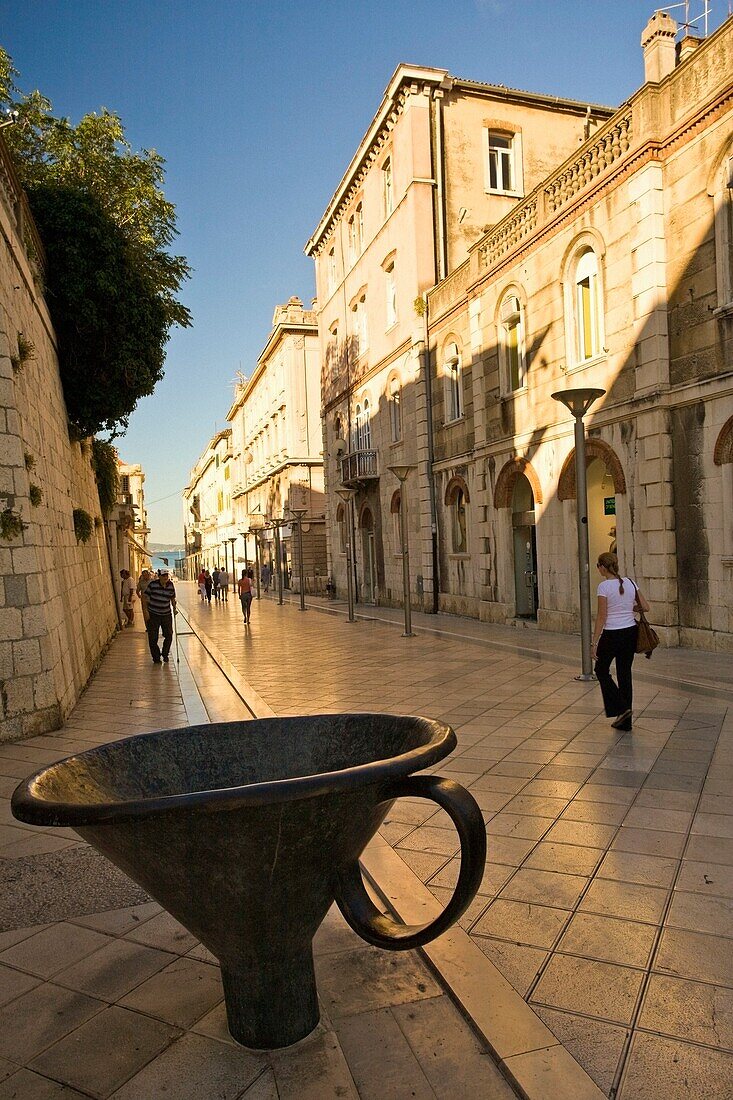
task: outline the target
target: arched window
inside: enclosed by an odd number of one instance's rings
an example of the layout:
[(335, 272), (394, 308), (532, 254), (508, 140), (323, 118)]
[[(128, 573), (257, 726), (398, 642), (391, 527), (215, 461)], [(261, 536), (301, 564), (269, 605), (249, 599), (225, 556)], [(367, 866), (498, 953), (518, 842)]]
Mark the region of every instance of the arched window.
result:
[(524, 308), (519, 296), (510, 292), (504, 297), (499, 310), (499, 344), (501, 351), (502, 378), (501, 383), (503, 392), (510, 393), (525, 387), (526, 379), (525, 334)]
[(402, 554), (403, 550), (402, 541), (401, 508), (401, 491), (398, 489), (393, 493), (391, 501), (390, 509), (393, 521), (393, 535), (395, 550), (395, 554)]
[(575, 266), (574, 279), (574, 306), (573, 325), (575, 336), (575, 362), (579, 364), (595, 358), (601, 354), (603, 344), (602, 333), (602, 315), (600, 295), (598, 260), (595, 250), (588, 248), (580, 253)]
[(355, 408), (355, 413), (353, 435), (353, 449), (358, 450), (362, 449), (362, 435), (363, 429), (362, 425), (363, 419), (363, 414), (361, 404), (358, 402)]
[(386, 328), (388, 329), (397, 323), (396, 283), (395, 263), (392, 259), (384, 268), (385, 276), (386, 321)]
[(337, 506), (336, 519), (338, 529), (339, 545), (339, 553), (346, 554), (346, 529), (345, 510), (344, 505), (341, 503)]
[(362, 449), (370, 451), (372, 443), (371, 434), (370, 409), (370, 403), (368, 397), (364, 397), (362, 420)]
[(399, 377), (393, 376), (388, 383), (388, 401), (391, 442), (396, 442), (400, 440), (402, 436), (401, 388)]
[(450, 510), (451, 549), (453, 553), (459, 554), (468, 553), (467, 534), (467, 506), (469, 502), (469, 493), (465, 482), (462, 477), (454, 476), (450, 481), (447, 487), (445, 497), (445, 503)]
[(452, 342), (447, 345), (444, 352), (443, 366), (445, 405), (445, 422), (449, 423), (461, 419), (464, 411), (463, 396), (462, 363), (457, 343)]

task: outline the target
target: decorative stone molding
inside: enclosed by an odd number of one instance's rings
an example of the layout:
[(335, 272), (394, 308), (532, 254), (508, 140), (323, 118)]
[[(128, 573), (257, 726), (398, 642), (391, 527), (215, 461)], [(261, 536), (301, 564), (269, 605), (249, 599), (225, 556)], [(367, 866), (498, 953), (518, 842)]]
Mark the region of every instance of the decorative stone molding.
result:
[(516, 456), (505, 463), (498, 476), (494, 491), (494, 509), (510, 507), (515, 484), (518, 476), (522, 475), (526, 477), (530, 484), (534, 498), (535, 504), (543, 504), (542, 488), (537, 473), (529, 460), (520, 456)]
[(502, 221), (496, 231), (492, 233), (480, 246), (479, 253), (483, 266), (490, 266), (519, 243), (524, 238), (534, 231), (537, 225), (537, 198), (533, 197), (523, 205), (509, 218)]
[(468, 487), (463, 477), (455, 475), (450, 479), (446, 488), (444, 499), (445, 504), (450, 506), (455, 503), (458, 492), (462, 491), (466, 503), (470, 503), (470, 496)]
[(717, 438), (714, 450), (714, 463), (718, 466), (733, 463), (733, 416), (731, 416), (723, 426)]
[[(595, 458), (602, 459), (612, 477), (614, 484), (615, 495), (626, 493), (626, 480), (620, 460), (611, 446), (602, 440), (589, 437), (586, 441), (586, 458), (587, 464)], [(575, 448), (573, 448), (565, 459), (560, 475), (557, 495), (559, 500), (576, 499)]]
[(625, 154), (630, 149), (632, 133), (632, 116), (630, 111), (619, 118), (589, 146), (585, 148), (572, 164), (566, 167), (545, 186), (544, 193), (548, 211), (555, 213), (580, 191)]

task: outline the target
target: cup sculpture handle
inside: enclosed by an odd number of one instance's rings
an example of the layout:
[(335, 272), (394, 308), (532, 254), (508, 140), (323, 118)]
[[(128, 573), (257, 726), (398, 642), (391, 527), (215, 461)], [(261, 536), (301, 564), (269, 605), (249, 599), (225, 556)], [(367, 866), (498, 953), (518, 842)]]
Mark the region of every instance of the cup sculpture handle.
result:
[(401, 797), (419, 797), (433, 800), (449, 814), (458, 832), (461, 848), (460, 872), (453, 896), (439, 917), (424, 925), (404, 925), (381, 913), (367, 893), (357, 858), (338, 870), (336, 883), (336, 901), (345, 919), (358, 935), (369, 943), (387, 950), (408, 950), (424, 945), (439, 936), (459, 919), (476, 895), (485, 870), (486, 854), (486, 827), (480, 810), (472, 795), (456, 782), (435, 776), (408, 776), (391, 784), (385, 795), (385, 802)]

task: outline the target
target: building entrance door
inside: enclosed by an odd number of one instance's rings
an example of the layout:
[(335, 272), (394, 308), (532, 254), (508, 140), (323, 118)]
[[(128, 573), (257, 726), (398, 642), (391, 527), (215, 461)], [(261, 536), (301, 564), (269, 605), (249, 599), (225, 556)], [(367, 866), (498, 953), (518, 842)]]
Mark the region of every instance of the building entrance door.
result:
[(527, 478), (520, 474), (516, 479), (512, 500), (512, 518), (515, 586), (515, 613), (517, 617), (532, 620), (537, 620), (538, 594), (538, 579), (534, 501), (532, 490)]
[(360, 524), (361, 528), (362, 558), (362, 600), (367, 603), (376, 604), (377, 592), (377, 573), (375, 537), (373, 515), (368, 507), (362, 513)]

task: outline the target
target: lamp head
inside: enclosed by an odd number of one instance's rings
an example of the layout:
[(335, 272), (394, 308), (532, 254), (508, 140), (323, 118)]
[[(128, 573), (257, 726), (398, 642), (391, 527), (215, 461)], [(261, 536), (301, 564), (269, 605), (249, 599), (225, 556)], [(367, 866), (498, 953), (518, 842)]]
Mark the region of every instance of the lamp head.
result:
[(412, 470), (416, 469), (416, 464), (397, 464), (386, 467), (401, 483), (405, 481)]
[(564, 404), (575, 418), (581, 418), (586, 414), (594, 402), (605, 395), (606, 391), (599, 388), (581, 387), (552, 393), (551, 397), (555, 400)]

